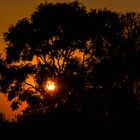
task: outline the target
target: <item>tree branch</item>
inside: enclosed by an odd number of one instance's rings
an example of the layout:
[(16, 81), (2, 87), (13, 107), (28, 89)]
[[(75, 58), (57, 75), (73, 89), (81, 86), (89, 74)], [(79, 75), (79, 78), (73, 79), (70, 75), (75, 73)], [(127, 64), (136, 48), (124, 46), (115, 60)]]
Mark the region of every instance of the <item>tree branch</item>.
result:
[(60, 58), (57, 58), (57, 61), (58, 69), (59, 71), (61, 67), (60, 62)]
[(91, 59), (94, 55), (95, 54), (91, 54), (88, 58), (84, 60), (82, 65), (84, 65), (84, 63)]
[(40, 90), (32, 85), (33, 84), (28, 83), (24, 81), (25, 84), (31, 87), (37, 91), (41, 92), (40, 91)]
[(43, 59), (40, 55), (38, 56), (44, 63), (45, 64), (46, 63), (45, 59)]

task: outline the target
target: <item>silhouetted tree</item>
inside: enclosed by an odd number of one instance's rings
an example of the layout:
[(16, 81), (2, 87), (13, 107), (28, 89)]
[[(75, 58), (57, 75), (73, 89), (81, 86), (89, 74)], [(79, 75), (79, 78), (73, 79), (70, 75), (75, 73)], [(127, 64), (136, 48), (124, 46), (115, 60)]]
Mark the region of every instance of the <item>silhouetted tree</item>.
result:
[[(101, 10), (91, 10), (87, 12), (85, 7), (77, 2), (63, 3), (48, 3), (40, 4), (36, 10), (28, 20), (28, 18), (20, 20), (16, 24), (11, 26), (8, 31), (4, 34), (4, 38), (7, 43), (6, 54), (6, 59), (0, 63), (3, 68), (0, 73), (1, 87), (1, 91), (7, 95), (9, 101), (12, 101), (12, 108), (17, 109), (22, 102), (26, 102), (28, 106), (23, 112), (24, 115), (19, 117), (19, 121), (23, 119), (28, 121), (33, 119), (37, 120), (40, 116), (40, 120), (45, 119), (39, 114), (43, 113), (46, 114), (51, 118), (55, 117), (61, 120), (60, 122), (70, 116), (71, 112), (76, 112), (87, 114), (92, 118), (102, 120), (107, 120), (129, 116), (136, 108), (136, 100), (134, 92), (134, 84), (140, 80), (139, 72), (140, 66), (139, 61), (140, 31), (139, 14), (135, 13), (130, 13), (122, 14), (105, 9)], [(56, 91), (51, 92), (46, 90), (46, 84), (47, 80), (51, 80), (55, 81), (57, 87)]]
[[(100, 37), (97, 39), (101, 39), (97, 43), (97, 47), (98, 47), (97, 51), (95, 55), (100, 55), (99, 57), (101, 56), (100, 62), (99, 64), (95, 66), (95, 71), (93, 75), (93, 83), (100, 87), (101, 93), (105, 94), (103, 96), (104, 100), (102, 104), (103, 105), (102, 107), (104, 111), (107, 115), (110, 113), (115, 113), (114, 117), (118, 117), (119, 114), (122, 119), (125, 115), (125, 119), (134, 116), (137, 107), (136, 95), (135, 97), (134, 92), (136, 87), (134, 87), (135, 82), (140, 81), (138, 80), (139, 74), (137, 73), (139, 70), (139, 60), (138, 58), (140, 50), (139, 49), (140, 44), (139, 39), (140, 41), (139, 31), (140, 25), (139, 18), (139, 14), (133, 13), (129, 13), (122, 15), (117, 15), (115, 14), (111, 16), (106, 16), (112, 14), (108, 11), (104, 11), (103, 13), (99, 11), (99, 15), (104, 17), (100, 18), (102, 19), (106, 19), (108, 23), (114, 23), (109, 26), (104, 27), (104, 30), (101, 30)], [(104, 33), (105, 29), (109, 31)], [(109, 30), (108, 28), (110, 28), (110, 32)], [(110, 117), (111, 114), (108, 116)]]
[[(86, 31), (86, 23), (88, 16), (87, 16), (85, 7), (77, 2), (72, 2), (70, 3), (55, 3), (57, 4), (48, 3), (40, 4), (36, 11), (32, 15), (30, 19), (23, 19), (17, 22), (17, 24), (11, 26), (8, 31), (4, 35), (5, 41), (7, 42), (6, 55), (6, 60), (7, 66), (3, 78), (2, 91), (8, 94), (8, 101), (12, 101), (11, 109), (17, 109), (21, 103), (25, 101), (28, 105), (28, 113), (32, 110), (31, 112), (39, 112), (45, 112), (62, 104), (66, 101), (68, 96), (77, 92), (83, 87), (85, 78), (86, 70), (86, 66), (84, 65), (90, 58), (83, 59), (83, 62), (81, 62), (80, 57), (76, 55), (77, 52), (85, 49), (86, 45), (87, 38)], [(58, 90), (52, 95), (45, 89), (46, 83), (48, 79), (55, 81), (57, 86)]]

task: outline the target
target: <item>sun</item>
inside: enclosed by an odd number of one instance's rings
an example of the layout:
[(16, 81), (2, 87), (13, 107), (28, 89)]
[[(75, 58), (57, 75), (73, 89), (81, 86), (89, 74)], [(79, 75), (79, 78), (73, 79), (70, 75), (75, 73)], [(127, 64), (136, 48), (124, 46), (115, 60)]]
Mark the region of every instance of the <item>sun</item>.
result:
[(49, 80), (48, 80), (46, 84), (46, 89), (50, 91), (54, 91), (56, 88), (55, 83), (53, 81)]

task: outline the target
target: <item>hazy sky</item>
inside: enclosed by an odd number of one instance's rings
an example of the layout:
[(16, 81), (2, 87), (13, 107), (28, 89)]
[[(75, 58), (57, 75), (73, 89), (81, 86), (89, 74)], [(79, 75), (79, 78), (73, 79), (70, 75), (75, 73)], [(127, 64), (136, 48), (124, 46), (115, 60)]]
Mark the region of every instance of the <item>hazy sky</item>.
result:
[[(8, 27), (9, 25), (14, 23), (19, 19), (23, 17), (25, 17), (29, 16), (38, 4), (45, 1), (46, 0), (0, 0), (0, 28), (2, 31)], [(119, 11), (124, 11), (122, 12), (131, 11), (139, 11), (140, 13), (140, 0), (79, 0), (86, 6), (90, 9), (91, 8), (100, 8), (107, 7), (107, 8)], [(48, 2), (58, 2), (69, 1), (71, 0), (48, 0)]]
[[(1, 42), (2, 40), (2, 33), (6, 31), (7, 31), (8, 27), (12, 24), (16, 23), (17, 21), (18, 20), (25, 17), (29, 17), (34, 10), (41, 2), (45, 2), (45, 0), (0, 0), (0, 50), (2, 50), (3, 42)], [(123, 12), (130, 11), (135, 11), (140, 12), (140, 0), (80, 0), (88, 9), (95, 8), (102, 8), (106, 7), (110, 9)], [(73, 0), (48, 0), (48, 2), (62, 2), (71, 1)]]
[[(11, 24), (15, 24), (18, 20), (25, 17), (29, 17), (34, 10), (36, 6), (42, 2), (45, 2), (45, 0), (0, 0), (0, 53), (1, 53), (5, 45), (2, 39), (2, 33), (6, 31)], [(125, 12), (130, 11), (140, 12), (140, 0), (79, 0), (89, 9), (94, 8), (92, 9), (99, 8), (104, 8), (104, 7), (121, 12)], [(10, 117), (12, 113), (9, 107), (9, 105), (5, 99), (1, 94), (0, 97), (0, 111), (1, 111), (5, 112), (8, 117)], [(64, 2), (69, 1), (71, 0), (48, 0), (48, 2)]]

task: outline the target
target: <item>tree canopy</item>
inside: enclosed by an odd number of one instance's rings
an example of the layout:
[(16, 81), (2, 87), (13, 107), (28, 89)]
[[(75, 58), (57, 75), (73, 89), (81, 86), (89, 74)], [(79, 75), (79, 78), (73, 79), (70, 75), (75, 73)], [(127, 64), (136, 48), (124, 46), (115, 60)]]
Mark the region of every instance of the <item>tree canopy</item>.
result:
[[(140, 16), (138, 13), (128, 13), (124, 14), (115, 12), (105, 9), (100, 10), (94, 9), (87, 11), (83, 5), (76, 1), (77, 2), (61, 3), (41, 3), (32, 14), (30, 18), (26, 18), (19, 20), (16, 24), (9, 27), (8, 31), (4, 33), (4, 38), (7, 43), (5, 59), (0, 61), (0, 91), (7, 95), (8, 100), (12, 102), (11, 106), (13, 110), (18, 108), (22, 102), (26, 102), (27, 107), (24, 111), (24, 114), (40, 113), (49, 113), (58, 108), (68, 109), (74, 112), (91, 112), (96, 114), (95, 117), (109, 117), (114, 115), (114, 109), (118, 114), (118, 107), (120, 112), (129, 112), (130, 108), (134, 108), (134, 105), (130, 106), (131, 103), (140, 96), (135, 91), (136, 89), (134, 85), (140, 80), (139, 72), (140, 68), (139, 58), (140, 56), (140, 24), (139, 20)], [(56, 90), (52, 92), (45, 89), (47, 80), (52, 80), (56, 85)]]

